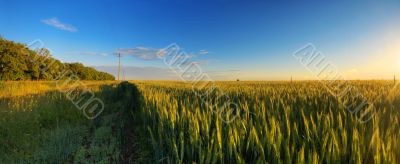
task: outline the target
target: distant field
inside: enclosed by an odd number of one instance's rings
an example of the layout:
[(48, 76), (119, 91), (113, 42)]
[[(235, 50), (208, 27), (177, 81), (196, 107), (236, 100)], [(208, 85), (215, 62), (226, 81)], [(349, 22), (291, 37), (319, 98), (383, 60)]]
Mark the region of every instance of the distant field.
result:
[[(340, 102), (322, 83), (314, 81), (290, 82), (215, 82), (216, 89), (211, 89), (209, 85), (199, 88), (199, 84), (194, 86), (188, 83), (169, 81), (134, 81), (121, 83), (111, 82), (83, 82), (95, 95), (104, 101), (105, 111), (93, 121), (88, 119), (67, 99), (65, 93), (59, 92), (55, 82), (0, 82), (0, 144), (0, 161), (35, 162), (51, 161), (56, 162), (101, 162), (110, 163), (125, 161), (175, 163), (302, 163), (368, 163), (374, 161), (378, 163), (397, 163), (400, 159), (400, 93), (392, 81), (352, 81), (348, 84), (358, 89), (344, 94)], [(370, 120), (363, 123), (359, 122), (360, 113), (349, 111), (362, 102), (364, 97), (375, 106), (375, 113)], [(223, 108), (227, 101), (230, 104)]]

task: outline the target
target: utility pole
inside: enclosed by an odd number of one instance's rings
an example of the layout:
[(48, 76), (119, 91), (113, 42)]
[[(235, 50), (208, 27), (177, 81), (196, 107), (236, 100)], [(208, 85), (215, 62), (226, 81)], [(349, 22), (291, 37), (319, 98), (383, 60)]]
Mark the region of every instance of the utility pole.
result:
[(118, 81), (120, 81), (120, 62), (121, 54), (119, 53), (118, 52), (116, 56), (118, 57)]
[(396, 78), (394, 74), (394, 86), (396, 83)]

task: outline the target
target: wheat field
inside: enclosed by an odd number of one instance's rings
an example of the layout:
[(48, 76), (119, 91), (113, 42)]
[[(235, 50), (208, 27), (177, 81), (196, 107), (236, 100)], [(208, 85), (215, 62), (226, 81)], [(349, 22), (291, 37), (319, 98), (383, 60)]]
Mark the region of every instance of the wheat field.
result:
[[(89, 82), (84, 82), (88, 88), (105, 102), (105, 110), (99, 117), (93, 120), (87, 119), (56, 87), (55, 82), (0, 82), (0, 152), (0, 160), (8, 162), (36, 162), (95, 163), (118, 163), (122, 161), (141, 163), (398, 163), (400, 159), (400, 94), (392, 81), (351, 81), (351, 85), (358, 88), (357, 93), (349, 92), (343, 99), (350, 106), (355, 105), (362, 100), (354, 95), (360, 94), (373, 103), (376, 109), (370, 120), (363, 122), (358, 121), (359, 114), (350, 111), (319, 81), (231, 82), (214, 82), (218, 89), (210, 92), (210, 88), (193, 88), (193, 84), (175, 81), (132, 81), (119, 84), (115, 82)], [(220, 111), (217, 107), (228, 101), (238, 106), (226, 108), (233, 112)]]
[[(215, 85), (225, 92), (239, 107), (237, 111), (238, 117), (230, 123), (224, 122), (224, 116), (220, 116), (211, 108), (205, 107), (205, 102), (218, 103), (217, 95), (212, 95), (203, 100), (196, 96), (195, 92), (203, 93), (208, 90), (193, 91), (191, 84), (176, 82), (137, 82), (144, 98), (144, 107), (141, 112), (145, 121), (144, 125), (151, 136), (155, 159), (169, 163), (189, 163), (193, 161), (197, 163), (397, 163), (400, 159), (400, 119), (399, 110), (400, 92), (393, 92), (393, 81), (354, 81), (350, 82), (366, 97), (372, 100), (376, 107), (376, 112), (368, 122), (364, 123), (359, 122), (356, 115), (346, 110), (324, 86), (323, 84), (316, 81), (302, 82), (216, 82)], [(351, 102), (360, 101), (350, 95), (355, 93), (349, 93), (347, 99)]]

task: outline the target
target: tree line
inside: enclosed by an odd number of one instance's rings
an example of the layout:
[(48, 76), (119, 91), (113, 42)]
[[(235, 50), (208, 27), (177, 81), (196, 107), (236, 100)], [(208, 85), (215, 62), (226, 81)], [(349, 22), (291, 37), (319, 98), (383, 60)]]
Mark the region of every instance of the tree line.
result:
[(5, 81), (32, 80), (52, 80), (74, 76), (82, 80), (115, 80), (114, 76), (108, 73), (98, 71), (91, 67), (86, 67), (80, 63), (64, 63), (52, 57), (48, 49), (43, 48), (36, 50), (32, 50), (28, 48), (23, 44), (10, 41), (0, 37), (0, 80)]

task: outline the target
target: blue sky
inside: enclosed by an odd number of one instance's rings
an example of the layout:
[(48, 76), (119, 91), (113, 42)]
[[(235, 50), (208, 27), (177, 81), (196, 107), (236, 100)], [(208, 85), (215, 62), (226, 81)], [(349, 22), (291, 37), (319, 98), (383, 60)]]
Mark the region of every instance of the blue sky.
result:
[(25, 43), (40, 39), (56, 58), (66, 62), (79, 62), (115, 74), (117, 61), (113, 53), (120, 49), (132, 50), (130, 54), (124, 56), (122, 61), (127, 79), (175, 79), (176, 77), (161, 60), (150, 58), (152, 53), (173, 43), (177, 44), (186, 52), (192, 56), (191, 60), (198, 63), (204, 71), (217, 80), (233, 80), (237, 78), (245, 80), (287, 80), (292, 76), (296, 79), (314, 79), (316, 78), (293, 57), (293, 52), (310, 42), (349, 79), (391, 78), (396, 72), (400, 72), (400, 1), (347, 1), (325, 2), (316, 1), (286, 2), (275, 2), (256, 0), (217, 0), (213, 1), (199, 0), (156, 1), (152, 0), (126, 1), (107, 0), (85, 1), (40, 1), (0, 0), (0, 35), (7, 39)]

